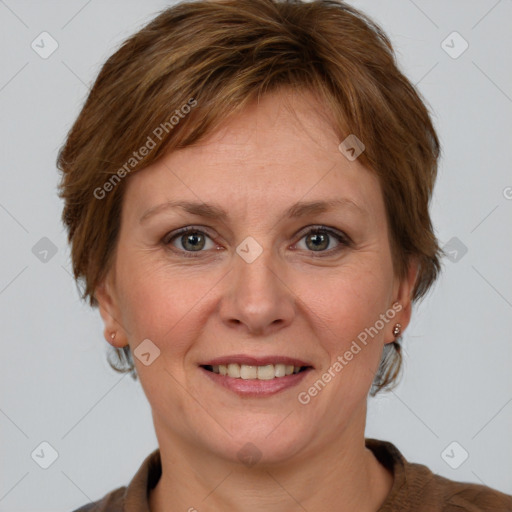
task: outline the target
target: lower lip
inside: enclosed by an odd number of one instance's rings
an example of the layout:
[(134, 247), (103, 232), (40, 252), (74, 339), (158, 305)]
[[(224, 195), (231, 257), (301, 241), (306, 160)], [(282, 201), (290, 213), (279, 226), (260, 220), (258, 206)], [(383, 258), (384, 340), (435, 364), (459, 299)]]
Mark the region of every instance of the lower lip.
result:
[(252, 397), (264, 397), (272, 395), (295, 386), (300, 383), (311, 370), (311, 368), (296, 374), (292, 374), (284, 377), (279, 377), (267, 380), (234, 378), (225, 376), (209, 371), (202, 367), (199, 368), (214, 382), (232, 391), (241, 396)]

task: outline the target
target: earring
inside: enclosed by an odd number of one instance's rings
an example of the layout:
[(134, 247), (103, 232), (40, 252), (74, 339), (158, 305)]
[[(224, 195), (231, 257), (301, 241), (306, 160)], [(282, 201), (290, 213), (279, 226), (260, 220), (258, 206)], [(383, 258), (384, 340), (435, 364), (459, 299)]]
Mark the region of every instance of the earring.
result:
[(114, 341), (117, 333), (116, 332), (112, 332), (110, 336), (112, 341)]
[(401, 334), (401, 325), (400, 323), (396, 323), (393, 329), (393, 334), (396, 338), (397, 337)]

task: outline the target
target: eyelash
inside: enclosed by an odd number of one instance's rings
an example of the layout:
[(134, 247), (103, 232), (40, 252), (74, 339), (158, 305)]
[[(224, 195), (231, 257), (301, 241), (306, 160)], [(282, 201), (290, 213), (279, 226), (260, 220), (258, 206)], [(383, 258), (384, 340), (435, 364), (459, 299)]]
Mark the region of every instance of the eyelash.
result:
[[(309, 234), (327, 234), (335, 238), (340, 244), (340, 245), (335, 248), (324, 251), (310, 251), (313, 257), (325, 257), (335, 255), (344, 248), (352, 246), (352, 241), (347, 235), (324, 226), (311, 226), (309, 230), (303, 233), (299, 240), (299, 241)], [(206, 232), (198, 227), (193, 226), (189, 226), (167, 234), (162, 240), (163, 245), (170, 249), (181, 253), (184, 257), (191, 258), (201, 257), (201, 253), (205, 252), (204, 250), (196, 251), (187, 251), (169, 247), (173, 241), (179, 237), (189, 233), (199, 233), (205, 235), (212, 240), (212, 237)]]

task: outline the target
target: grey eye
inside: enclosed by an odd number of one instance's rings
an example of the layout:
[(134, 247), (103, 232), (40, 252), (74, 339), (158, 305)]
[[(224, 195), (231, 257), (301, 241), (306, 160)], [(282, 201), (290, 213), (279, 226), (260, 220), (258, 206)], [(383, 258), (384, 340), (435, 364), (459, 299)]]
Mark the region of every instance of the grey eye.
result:
[[(185, 229), (165, 241), (166, 244), (171, 244), (178, 249), (187, 252), (201, 252), (204, 248), (208, 249), (213, 247), (207, 247), (206, 248), (208, 239), (213, 246), (213, 243), (208, 235), (201, 230), (193, 229)], [(176, 244), (180, 243), (181, 247)]]

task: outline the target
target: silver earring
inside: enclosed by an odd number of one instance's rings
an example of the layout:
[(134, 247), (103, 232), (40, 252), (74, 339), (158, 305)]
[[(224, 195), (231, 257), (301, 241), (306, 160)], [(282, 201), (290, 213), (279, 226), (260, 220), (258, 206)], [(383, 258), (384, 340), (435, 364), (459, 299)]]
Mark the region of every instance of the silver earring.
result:
[(112, 341), (114, 341), (117, 333), (116, 332), (112, 332), (110, 336)]
[(401, 334), (401, 325), (400, 323), (396, 323), (393, 329), (393, 334), (396, 338), (397, 337)]

